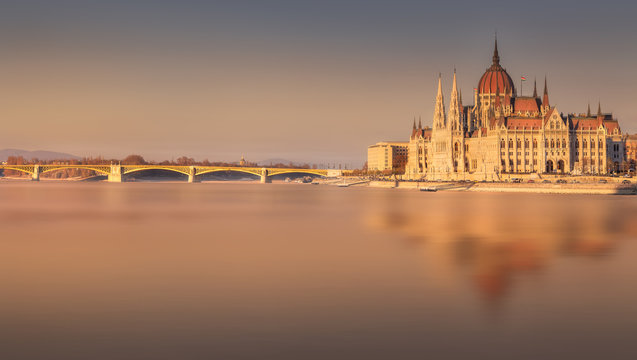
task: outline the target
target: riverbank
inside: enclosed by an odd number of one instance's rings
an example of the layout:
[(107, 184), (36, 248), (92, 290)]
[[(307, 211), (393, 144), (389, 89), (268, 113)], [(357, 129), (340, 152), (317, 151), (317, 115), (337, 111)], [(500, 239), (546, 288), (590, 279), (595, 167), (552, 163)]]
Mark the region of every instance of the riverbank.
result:
[(395, 181), (371, 181), (367, 186), (379, 188), (392, 188), (418, 190), (426, 188), (432, 191), (456, 191), (479, 192), (505, 192), (528, 193), (565, 194), (575, 194), (632, 195), (637, 194), (637, 185), (581, 183), (574, 184), (536, 183), (476, 183), (454, 182), (417, 182)]

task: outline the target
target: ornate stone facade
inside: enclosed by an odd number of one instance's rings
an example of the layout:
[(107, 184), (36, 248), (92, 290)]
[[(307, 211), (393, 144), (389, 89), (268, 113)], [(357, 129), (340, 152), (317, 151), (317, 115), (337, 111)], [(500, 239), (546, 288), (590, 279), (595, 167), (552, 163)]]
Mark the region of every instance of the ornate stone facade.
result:
[(501, 174), (556, 173), (582, 174), (605, 174), (619, 168), (625, 160), (625, 140), (618, 123), (610, 114), (603, 114), (600, 105), (596, 114), (592, 115), (589, 108), (586, 114), (563, 114), (554, 106), (550, 106), (547, 83), (545, 78), (543, 97), (539, 98), (535, 83), (533, 96), (518, 96), (512, 79), (501, 65), (496, 40), (492, 64), (485, 72), (474, 91), (474, 105), (464, 106), (454, 70), (449, 107), (447, 111), (442, 90), (442, 78), (438, 78), (438, 89), (435, 102), (432, 128), (414, 125), (410, 137), (405, 177), (412, 179), (445, 180), (459, 179), (490, 180), (502, 180)]

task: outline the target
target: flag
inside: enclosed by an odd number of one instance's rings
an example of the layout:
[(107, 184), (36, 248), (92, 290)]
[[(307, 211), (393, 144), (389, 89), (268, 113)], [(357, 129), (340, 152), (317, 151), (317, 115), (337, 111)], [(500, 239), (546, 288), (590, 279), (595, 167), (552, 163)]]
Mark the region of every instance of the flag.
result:
[(526, 81), (526, 79), (523, 75), (521, 78), (522, 81)]

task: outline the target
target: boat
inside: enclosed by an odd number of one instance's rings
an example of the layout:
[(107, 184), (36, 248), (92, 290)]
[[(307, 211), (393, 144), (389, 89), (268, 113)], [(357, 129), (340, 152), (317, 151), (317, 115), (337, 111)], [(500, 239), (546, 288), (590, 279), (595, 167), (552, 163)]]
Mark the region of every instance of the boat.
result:
[(431, 192), (436, 192), (437, 190), (437, 188), (435, 187), (422, 187), (418, 190), (422, 191)]

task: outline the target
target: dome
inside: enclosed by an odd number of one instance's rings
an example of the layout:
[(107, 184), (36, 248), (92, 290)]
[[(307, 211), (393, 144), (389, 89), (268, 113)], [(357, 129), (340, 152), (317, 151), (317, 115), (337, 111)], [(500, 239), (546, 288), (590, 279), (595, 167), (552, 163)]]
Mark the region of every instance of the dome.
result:
[(497, 45), (497, 41), (496, 39), (493, 59), (493, 63), (486, 71), (480, 79), (477, 90), (479, 94), (495, 94), (498, 89), (500, 93), (508, 93), (513, 96), (515, 89), (513, 81), (504, 68), (500, 65)]

